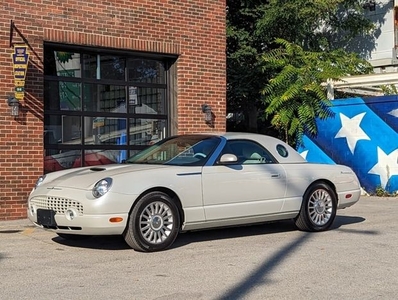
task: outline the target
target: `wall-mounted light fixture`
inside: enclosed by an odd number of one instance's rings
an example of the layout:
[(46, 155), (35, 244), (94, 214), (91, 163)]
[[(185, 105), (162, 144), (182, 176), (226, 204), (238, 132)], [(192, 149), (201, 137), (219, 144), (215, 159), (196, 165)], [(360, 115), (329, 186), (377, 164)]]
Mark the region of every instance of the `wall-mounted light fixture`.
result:
[(18, 116), (19, 114), (19, 110), (20, 102), (13, 96), (8, 96), (7, 102), (10, 107), (10, 112), (11, 116)]
[(206, 104), (202, 104), (202, 111), (205, 115), (204, 114), (204, 119), (207, 125), (208, 124), (212, 124), (213, 120), (212, 110), (211, 106), (210, 106)]
[(376, 2), (373, 0), (368, 0), (370, 1), (366, 1), (363, 5), (362, 7), (366, 10), (373, 11), (377, 10), (376, 9)]

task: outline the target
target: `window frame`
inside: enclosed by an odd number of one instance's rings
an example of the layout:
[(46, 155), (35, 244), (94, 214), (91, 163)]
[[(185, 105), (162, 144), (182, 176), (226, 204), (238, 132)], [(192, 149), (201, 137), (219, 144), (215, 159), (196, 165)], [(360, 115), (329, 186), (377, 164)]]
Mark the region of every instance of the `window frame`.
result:
[[(173, 82), (172, 78), (176, 69), (174, 65), (177, 59), (177, 55), (159, 54), (104, 48), (95, 48), (76, 45), (70, 45), (47, 42), (44, 45), (44, 61), (47, 61), (45, 56), (47, 51), (62, 51), (67, 52), (80, 53), (80, 57), (81, 77), (76, 77), (60, 76), (44, 74), (44, 87), (55, 82), (80, 83), (80, 110), (63, 110), (59, 107), (55, 109), (47, 106), (46, 92), (44, 92), (44, 118), (43, 120), (45, 132), (49, 130), (45, 126), (57, 126), (57, 124), (46, 124), (47, 118), (51, 116), (63, 116), (80, 117), (80, 144), (76, 145), (71, 145), (59, 143), (50, 143), (43, 137), (44, 148), (45, 152), (54, 152), (58, 153), (64, 151), (77, 150), (81, 150), (81, 165), (85, 166), (85, 150), (115, 150), (138, 151), (146, 148), (149, 145), (132, 144), (133, 138), (130, 139), (130, 120), (157, 120), (166, 126), (165, 131), (161, 133), (166, 137), (175, 133), (171, 126), (170, 117), (175, 109), (175, 100), (171, 93), (173, 87), (169, 85)], [(91, 84), (98, 89), (99, 85), (117, 85), (124, 86), (126, 90), (125, 98), (126, 108), (126, 112), (89, 111), (84, 109), (84, 88), (85, 84)], [(126, 143), (121, 145), (113, 144), (86, 144), (85, 139), (86, 117), (93, 118), (120, 118), (126, 120)], [(125, 56), (126, 73), (124, 80), (105, 79), (100, 79), (84, 77), (85, 72), (84, 55), (87, 54), (92, 55)], [(137, 94), (139, 88), (151, 88), (165, 90), (162, 94), (164, 103), (162, 103), (164, 112), (160, 114), (144, 113), (136, 113), (130, 110), (128, 95), (129, 90), (132, 86), (137, 88)], [(164, 71), (165, 83), (131, 82), (128, 81), (128, 60), (138, 59), (156, 60), (163, 63), (164, 67)]]

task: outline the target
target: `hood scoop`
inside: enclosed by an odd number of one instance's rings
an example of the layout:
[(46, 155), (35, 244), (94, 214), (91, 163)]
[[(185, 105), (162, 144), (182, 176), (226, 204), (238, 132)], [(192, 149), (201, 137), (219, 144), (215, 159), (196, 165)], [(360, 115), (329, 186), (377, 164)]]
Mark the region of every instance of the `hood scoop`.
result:
[(107, 169), (106, 168), (100, 167), (94, 167), (90, 168), (91, 171), (95, 171), (95, 172), (99, 171), (103, 171)]

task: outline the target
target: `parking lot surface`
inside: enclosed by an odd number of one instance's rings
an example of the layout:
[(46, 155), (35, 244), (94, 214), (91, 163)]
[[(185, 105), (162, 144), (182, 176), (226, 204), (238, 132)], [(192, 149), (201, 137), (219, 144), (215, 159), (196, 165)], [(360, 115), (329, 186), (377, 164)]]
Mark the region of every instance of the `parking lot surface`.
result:
[(185, 233), (180, 235), (170, 250), (154, 253), (140, 253), (128, 248), (121, 237), (96, 237), (83, 241), (67, 241), (50, 232), (34, 227), (28, 220), (0, 221), (0, 299), (188, 299), (396, 299), (398, 291), (398, 261), (397, 257), (398, 239), (398, 198), (381, 198), (364, 196), (352, 207), (339, 211), (332, 229), (321, 233), (309, 233), (296, 230), (292, 222), (278, 222), (252, 226)]

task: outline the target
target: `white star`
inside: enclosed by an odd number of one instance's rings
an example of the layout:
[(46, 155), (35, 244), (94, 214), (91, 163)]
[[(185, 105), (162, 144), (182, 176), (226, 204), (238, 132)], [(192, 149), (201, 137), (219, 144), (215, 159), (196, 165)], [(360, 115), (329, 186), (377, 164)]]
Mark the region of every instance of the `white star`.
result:
[(398, 117), (398, 109), (393, 109), (395, 110), (391, 110), (391, 111), (387, 113), (390, 115), (395, 116), (393, 117)]
[(378, 161), (372, 168), (368, 173), (373, 174), (379, 175), (380, 177), (381, 186), (385, 189), (389, 179), (393, 176), (398, 174), (398, 148), (392, 152), (388, 155), (379, 147), (377, 147), (377, 151)]
[(338, 132), (334, 138), (346, 138), (348, 146), (352, 154), (353, 154), (355, 150), (356, 144), (359, 140), (370, 140), (369, 136), (361, 129), (360, 124), (362, 120), (366, 113), (366, 112), (357, 115), (351, 118), (349, 118), (340, 112), (340, 117), (342, 125), (341, 129)]
[(300, 155), (305, 159), (306, 159), (308, 152), (308, 150), (306, 150), (300, 153)]

